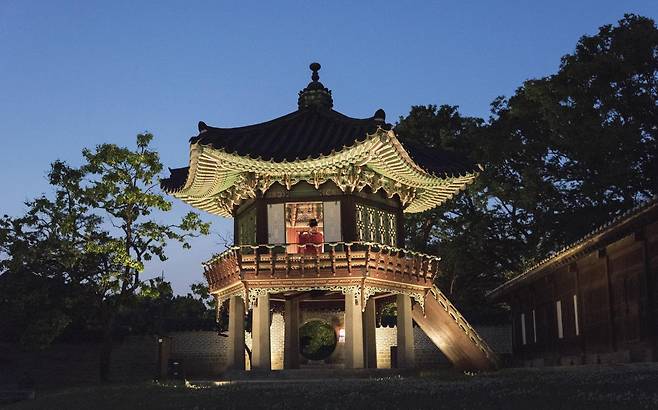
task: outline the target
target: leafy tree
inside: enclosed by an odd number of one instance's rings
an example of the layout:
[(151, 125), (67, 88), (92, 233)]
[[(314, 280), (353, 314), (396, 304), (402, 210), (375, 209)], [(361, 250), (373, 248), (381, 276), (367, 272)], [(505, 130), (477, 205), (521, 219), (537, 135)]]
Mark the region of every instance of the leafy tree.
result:
[(408, 215), (405, 220), (406, 243), (409, 247), (441, 256), (440, 268), (441, 274), (437, 279), (438, 286), (472, 319), (478, 320), (481, 316), (490, 317), (498, 312), (489, 312), (481, 302), (482, 294), (502, 280), (501, 273), (517, 266), (519, 254), (513, 250), (519, 245), (518, 239), (504, 232), (511, 224), (507, 219), (497, 217), (495, 210), (498, 206), (491, 192), (491, 152), (483, 144), (487, 139), (484, 128), (484, 121), (477, 118), (463, 117), (458, 111), (457, 107), (444, 105), (440, 107), (431, 106), (414, 106), (408, 116), (399, 120), (395, 130), (403, 141), (412, 141), (430, 147), (452, 151), (481, 164), (486, 164), (483, 172), (473, 185), (444, 205), (420, 214)]
[(101, 219), (113, 227), (102, 242), (90, 242), (87, 247), (88, 252), (106, 257), (105, 262), (92, 282), (97, 290), (98, 304), (103, 332), (103, 345), (101, 351), (101, 380), (107, 380), (112, 346), (112, 337), (117, 313), (126, 299), (138, 289), (141, 283), (140, 275), (144, 268), (144, 262), (156, 257), (162, 261), (166, 260), (165, 249), (169, 241), (179, 241), (185, 249), (190, 247), (188, 239), (199, 234), (208, 235), (209, 224), (202, 222), (196, 213), (187, 213), (178, 224), (161, 224), (153, 217), (153, 213), (159, 211), (165, 212), (171, 210), (171, 204), (158, 190), (158, 176), (163, 169), (158, 153), (149, 149), (149, 144), (153, 138), (153, 134), (138, 134), (137, 139), (137, 149), (133, 150), (111, 144), (100, 145), (93, 151), (84, 149), (83, 154), (86, 162), (81, 169), (88, 181), (82, 190), (81, 201), (88, 204)]
[(563, 56), (559, 71), (548, 77), (527, 81), (509, 99), (501, 97), (492, 102), (492, 114), (488, 121), (460, 116), (456, 107), (444, 106), (413, 107), (409, 115), (401, 119), (395, 128), (402, 138), (466, 155), (485, 168), (473, 186), (442, 207), (407, 218), (407, 240), (411, 246), (441, 255), (442, 274), (438, 279), (439, 285), (461, 309), (476, 320), (490, 320), (493, 314), (482, 304), (484, 293), (509, 277), (509, 272), (520, 272), (533, 262), (570, 243), (606, 221), (658, 192), (658, 30), (651, 19), (628, 14), (616, 26), (604, 25), (596, 35), (581, 37), (573, 54)]
[(55, 200), (43, 197), (29, 204), (30, 209), (25, 217), (14, 219), (7, 217), (3, 219), (0, 232), (3, 251), (7, 257), (3, 261), (3, 269), (14, 274), (32, 272), (39, 277), (53, 277), (74, 289), (80, 289), (89, 310), (94, 312), (89, 317), (92, 326), (97, 326), (102, 335), (100, 366), (100, 380), (108, 380), (113, 341), (121, 311), (128, 307), (137, 292), (143, 284), (142, 274), (145, 262), (155, 257), (166, 261), (166, 245), (171, 242), (178, 242), (189, 249), (189, 237), (209, 234), (209, 224), (202, 222), (196, 213), (187, 213), (178, 224), (161, 224), (155, 216), (171, 210), (171, 204), (159, 191), (157, 178), (162, 169), (158, 153), (148, 148), (153, 136), (149, 134), (138, 134), (136, 150), (109, 144), (99, 145), (96, 150), (83, 150), (85, 162), (81, 168), (71, 168), (60, 162), (54, 164), (49, 180), (55, 190)]
[[(600, 28), (597, 35), (581, 37), (574, 53), (563, 57), (558, 73), (540, 81), (527, 83), (517, 94), (528, 101), (510, 101), (505, 113), (513, 115), (519, 104), (535, 106), (550, 134), (552, 157), (547, 160), (559, 173), (552, 182), (565, 196), (567, 204), (576, 208), (565, 213), (564, 223), (578, 226), (580, 231), (591, 229), (618, 211), (628, 209), (658, 192), (658, 152), (657, 148), (658, 124), (658, 31), (653, 20), (627, 13), (617, 26), (607, 25)], [(564, 239), (574, 240), (573, 236)]]
[(82, 173), (56, 160), (52, 165), (48, 176), (50, 184), (57, 187), (52, 199), (42, 196), (26, 203), (28, 210), (24, 216), (13, 218), (6, 215), (0, 220), (0, 297), (0, 333), (4, 340), (17, 341), (27, 348), (45, 348), (73, 322), (86, 320), (89, 311), (78, 307), (88, 304), (91, 293), (85, 283), (95, 275), (100, 260), (93, 254), (85, 252), (86, 242), (103, 240), (105, 234), (99, 229), (100, 219), (90, 211), (89, 207), (80, 201)]
[(129, 300), (120, 312), (117, 322), (117, 329), (120, 334), (166, 334), (172, 331), (217, 330), (214, 305), (210, 304), (208, 300), (198, 296), (197, 292), (202, 292), (205, 287), (201, 284), (191, 284), (192, 293), (185, 295), (174, 296), (170, 283), (159, 277), (143, 282), (138, 291)]

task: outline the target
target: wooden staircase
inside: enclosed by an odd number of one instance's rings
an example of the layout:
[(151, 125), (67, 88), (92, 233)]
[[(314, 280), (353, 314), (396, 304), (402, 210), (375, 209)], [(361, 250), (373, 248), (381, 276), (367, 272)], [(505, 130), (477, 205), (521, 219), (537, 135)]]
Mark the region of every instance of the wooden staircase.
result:
[(459, 370), (493, 370), (499, 367), (499, 359), (493, 351), (436, 286), (433, 286), (426, 296), (424, 310), (416, 304), (413, 310), (413, 319), (435, 344), (453, 364)]

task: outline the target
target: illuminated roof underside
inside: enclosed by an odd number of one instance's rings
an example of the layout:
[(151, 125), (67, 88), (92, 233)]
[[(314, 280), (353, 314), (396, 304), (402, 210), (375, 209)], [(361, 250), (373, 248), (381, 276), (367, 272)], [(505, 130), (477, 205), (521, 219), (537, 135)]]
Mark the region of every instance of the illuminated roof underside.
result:
[(371, 117), (360, 119), (348, 117), (334, 110), (332, 94), (319, 80), (320, 64), (314, 63), (309, 67), (313, 70), (312, 81), (299, 94), (297, 110), (281, 117), (262, 123), (238, 128), (215, 128), (199, 122), (199, 135), (190, 140), (190, 167), (172, 169), (170, 178), (162, 180), (162, 189), (197, 208), (222, 216), (231, 217), (235, 206), (244, 200), (256, 197), (258, 191), (263, 193), (276, 182), (289, 189), (298, 182), (305, 181), (318, 188), (323, 182), (332, 181), (344, 192), (362, 191), (367, 185), (374, 193), (381, 189), (390, 197), (398, 194), (406, 213), (421, 212), (442, 204), (474, 179), (479, 168), (467, 160), (447, 151), (423, 148), (406, 141), (401, 142), (385, 119), (385, 112), (380, 109)]
[(472, 181), (476, 175), (475, 171), (451, 175), (437, 176), (427, 171), (414, 162), (392, 131), (378, 126), (374, 132), (350, 146), (319, 157), (293, 161), (284, 160), (280, 162), (231, 153), (204, 143), (203, 138), (193, 139), (190, 156), (190, 167), (172, 170), (172, 176), (163, 182), (163, 188), (176, 197), (199, 209), (222, 216), (230, 217), (235, 205), (246, 199), (256, 197), (257, 191), (265, 192), (273, 183), (278, 182), (289, 189), (298, 182), (305, 181), (317, 187), (330, 179), (345, 192), (359, 191), (368, 186), (375, 192), (381, 188), (390, 197), (398, 194), (407, 213), (421, 212), (442, 204)]

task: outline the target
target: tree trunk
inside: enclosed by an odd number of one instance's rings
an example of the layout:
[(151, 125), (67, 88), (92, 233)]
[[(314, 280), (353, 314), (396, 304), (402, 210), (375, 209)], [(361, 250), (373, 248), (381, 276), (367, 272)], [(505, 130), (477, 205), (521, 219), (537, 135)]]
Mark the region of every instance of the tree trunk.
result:
[(106, 383), (110, 381), (110, 372), (111, 358), (113, 347), (113, 329), (114, 319), (113, 317), (106, 321), (103, 331), (103, 337), (100, 350), (100, 380), (102, 383)]

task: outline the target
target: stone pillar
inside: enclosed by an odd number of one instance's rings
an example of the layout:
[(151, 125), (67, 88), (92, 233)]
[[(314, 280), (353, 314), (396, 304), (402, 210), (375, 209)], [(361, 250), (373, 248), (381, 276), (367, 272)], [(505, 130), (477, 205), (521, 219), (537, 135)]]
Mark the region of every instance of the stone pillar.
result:
[(258, 296), (256, 305), (253, 307), (252, 326), (252, 370), (271, 370), (270, 335), (270, 313), (269, 294)]
[(366, 303), (366, 308), (363, 314), (363, 323), (364, 327), (363, 331), (364, 339), (364, 365), (368, 368), (377, 368), (376, 330), (376, 319), (375, 304), (376, 302), (374, 298), (369, 298)]
[(363, 339), (363, 326), (360, 300), (356, 299), (354, 292), (349, 292), (345, 294), (345, 368), (364, 368)]
[(412, 315), (412, 301), (410, 297), (406, 295), (398, 294), (396, 299), (397, 311), (397, 352), (398, 368), (413, 368), (415, 365), (415, 356), (414, 339)]
[(239, 296), (232, 296), (229, 300), (229, 317), (228, 340), (229, 344), (228, 353), (228, 368), (234, 370), (245, 370), (245, 340), (244, 317), (245, 313), (243, 299)]
[(284, 310), (284, 322), (285, 326), (284, 339), (284, 369), (294, 369), (299, 368), (300, 364), (299, 331), (299, 300), (286, 300)]

